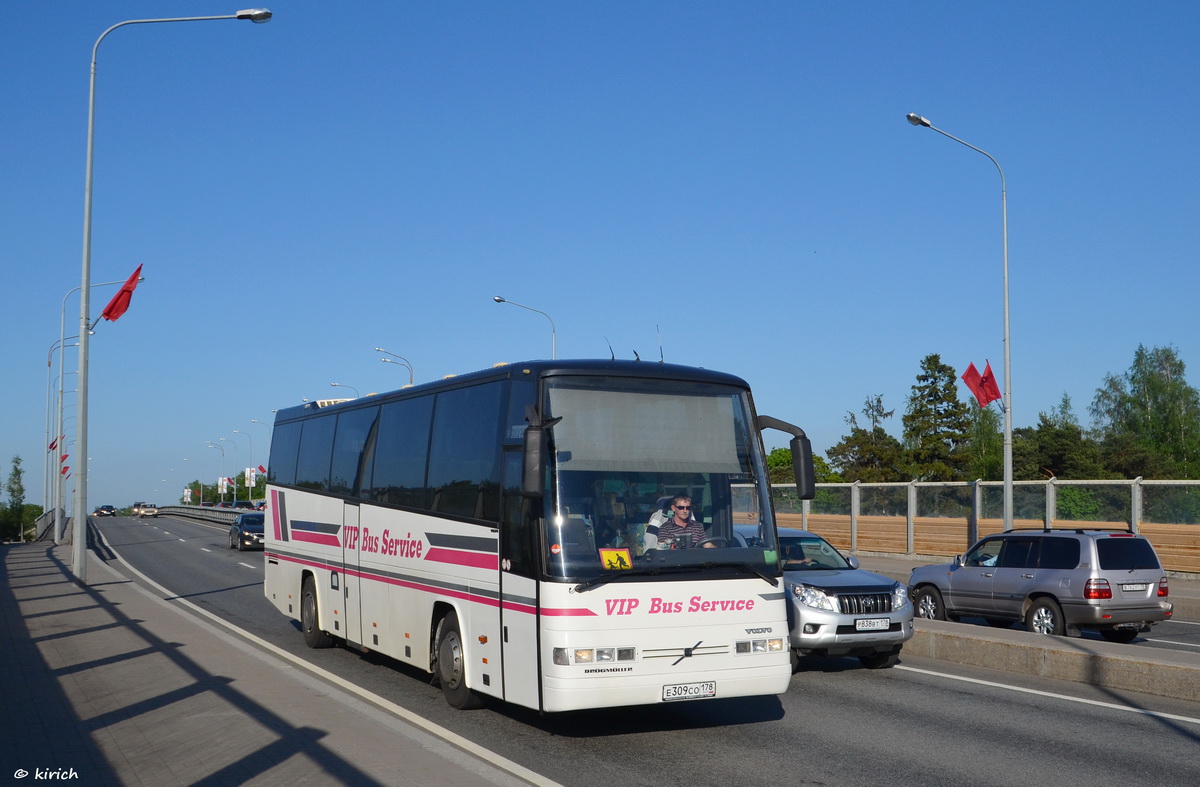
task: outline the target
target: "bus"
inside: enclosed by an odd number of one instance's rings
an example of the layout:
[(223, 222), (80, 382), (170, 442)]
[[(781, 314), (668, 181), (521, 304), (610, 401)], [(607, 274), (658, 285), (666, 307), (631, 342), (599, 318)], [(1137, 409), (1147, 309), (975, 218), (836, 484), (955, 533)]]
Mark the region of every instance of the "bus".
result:
[[(473, 709), (489, 697), (544, 712), (783, 693), (791, 678), (787, 614), (761, 428), (789, 431), (798, 495), (807, 500), (814, 492), (811, 446), (802, 429), (755, 412), (749, 386), (733, 375), (661, 362), (582, 360), (512, 364), (351, 400), (313, 402), (278, 411), (268, 460), (264, 595), (281, 613), (298, 622), (308, 647), (346, 646), (379, 653), (433, 674), (451, 707)], [(704, 535), (695, 544), (652, 538), (677, 496), (687, 496)], [(734, 524), (757, 524), (754, 546), (735, 536)]]

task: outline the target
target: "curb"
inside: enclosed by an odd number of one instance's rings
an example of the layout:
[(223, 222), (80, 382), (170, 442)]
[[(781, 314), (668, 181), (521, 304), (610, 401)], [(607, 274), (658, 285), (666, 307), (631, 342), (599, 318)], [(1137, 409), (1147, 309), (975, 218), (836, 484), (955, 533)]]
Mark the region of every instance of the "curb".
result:
[(1017, 630), (962, 629), (965, 624), (917, 619), (913, 638), (903, 645), (906, 654), (975, 666), (1193, 701), (1200, 701), (1200, 666), (1192, 654), (1162, 650), (1136, 649), (1131, 653), (1129, 645), (1062, 637), (1045, 637)]

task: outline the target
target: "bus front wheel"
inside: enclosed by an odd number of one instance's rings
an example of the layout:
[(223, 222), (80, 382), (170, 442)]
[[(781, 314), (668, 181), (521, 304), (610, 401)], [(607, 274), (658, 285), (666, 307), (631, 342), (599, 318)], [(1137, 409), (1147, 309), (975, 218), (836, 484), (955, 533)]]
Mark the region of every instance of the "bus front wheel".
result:
[(327, 648), (333, 646), (333, 638), (320, 628), (315, 583), (312, 577), (308, 576), (303, 580), (301, 595), (301, 627), (306, 645), (311, 648)]
[(465, 710), (483, 707), (483, 700), (478, 694), (469, 689), (466, 682), (462, 640), (456, 613), (451, 611), (444, 617), (439, 625), (437, 641), (435, 671), (445, 697), (450, 707)]

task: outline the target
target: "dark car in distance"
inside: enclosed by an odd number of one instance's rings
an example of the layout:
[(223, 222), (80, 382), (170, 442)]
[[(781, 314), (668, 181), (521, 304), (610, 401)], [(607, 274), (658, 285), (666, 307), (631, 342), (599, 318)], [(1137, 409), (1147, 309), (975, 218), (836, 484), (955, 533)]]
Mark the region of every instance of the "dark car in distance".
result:
[(248, 549), (264, 549), (264, 530), (265, 516), (260, 513), (247, 513), (238, 515), (231, 526), (229, 532), (229, 548), (244, 551)]
[(100, 505), (92, 515), (96, 517), (116, 516), (116, 509), (111, 505)]

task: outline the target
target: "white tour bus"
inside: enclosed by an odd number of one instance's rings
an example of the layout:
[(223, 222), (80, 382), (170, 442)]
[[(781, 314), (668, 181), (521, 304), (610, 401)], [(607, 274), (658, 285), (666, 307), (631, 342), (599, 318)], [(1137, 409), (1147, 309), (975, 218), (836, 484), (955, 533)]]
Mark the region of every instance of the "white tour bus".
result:
[[(277, 412), (268, 471), (265, 595), (281, 612), (299, 621), (308, 646), (325, 647), (337, 642), (383, 654), (433, 673), (453, 707), (476, 707), (489, 696), (544, 712), (784, 692), (791, 678), (787, 615), (760, 427), (789, 431), (798, 493), (807, 500), (813, 493), (812, 450), (802, 429), (755, 414), (747, 383), (732, 375), (662, 363), (587, 360), (515, 364), (349, 401), (310, 403)], [(689, 497), (695, 514), (689, 540), (654, 537), (677, 496)], [(757, 523), (762, 541), (746, 548), (733, 538), (733, 524)]]

